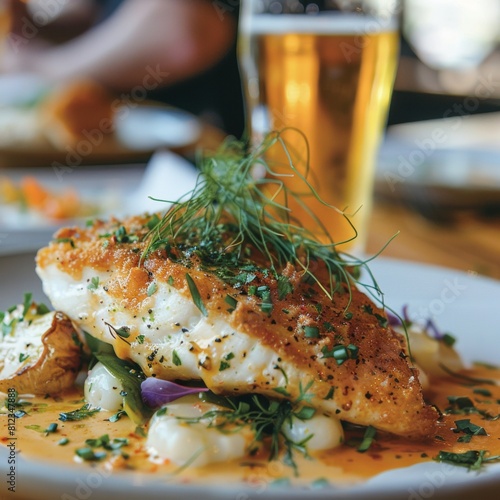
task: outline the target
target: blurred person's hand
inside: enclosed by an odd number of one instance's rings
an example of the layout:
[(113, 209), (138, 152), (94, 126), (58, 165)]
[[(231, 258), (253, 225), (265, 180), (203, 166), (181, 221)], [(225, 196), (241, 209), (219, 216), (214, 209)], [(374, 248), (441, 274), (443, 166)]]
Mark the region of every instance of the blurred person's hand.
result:
[(34, 73), (50, 81), (63, 82), (81, 78), (92, 78), (113, 90), (127, 90), (143, 84), (148, 74), (154, 73), (157, 85), (167, 86), (193, 76), (213, 66), (230, 48), (235, 36), (236, 22), (233, 16), (220, 16), (210, 1), (203, 0), (125, 0), (111, 17), (79, 36), (65, 43), (50, 45), (36, 31), (48, 28), (37, 24), (37, 18), (32, 19), (28, 24), (29, 15), (25, 3), (15, 0), (10, 0), (12, 16), (12, 29), (0, 67), (3, 72), (25, 72)]

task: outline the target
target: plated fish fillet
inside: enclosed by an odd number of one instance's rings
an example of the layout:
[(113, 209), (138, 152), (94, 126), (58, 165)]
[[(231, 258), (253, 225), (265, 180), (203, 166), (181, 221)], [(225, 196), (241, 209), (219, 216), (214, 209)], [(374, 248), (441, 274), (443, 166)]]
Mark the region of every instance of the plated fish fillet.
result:
[(334, 277), (335, 294), (324, 293), (333, 276), (321, 260), (313, 260), (314, 278), (295, 262), (286, 264), (276, 273), (269, 271), (274, 267), (249, 246), (242, 266), (228, 277), (214, 271), (201, 257), (197, 247), (186, 244), (182, 252), (172, 250), (168, 242), (155, 248), (144, 257), (148, 233), (157, 216), (143, 215), (124, 220), (94, 221), (91, 227), (61, 229), (49, 246), (40, 250), (37, 257), (37, 271), (54, 308), (67, 314), (79, 328), (112, 345), (118, 357), (136, 362), (146, 375), (169, 380), (201, 380), (215, 393), (234, 395), (252, 393), (304, 402), (327, 414), (353, 424), (368, 425), (400, 435), (422, 438), (433, 434), (437, 419), (437, 410), (425, 404), (417, 372), (409, 363), (400, 336), (388, 326), (384, 312), (350, 282)]

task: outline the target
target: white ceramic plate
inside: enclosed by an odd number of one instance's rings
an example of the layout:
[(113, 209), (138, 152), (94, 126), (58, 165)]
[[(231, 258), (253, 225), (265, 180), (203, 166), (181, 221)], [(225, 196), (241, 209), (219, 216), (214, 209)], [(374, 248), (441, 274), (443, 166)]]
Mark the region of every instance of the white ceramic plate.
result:
[[(256, 488), (252, 490), (227, 484), (198, 486), (176, 485), (161, 479), (130, 472), (108, 477), (87, 467), (51, 466), (48, 458), (44, 463), (18, 460), (16, 499), (53, 500), (57, 498), (68, 500), (77, 499), (108, 500), (115, 497), (124, 500), (182, 499), (187, 500), (242, 500), (337, 499), (378, 500), (466, 499), (497, 500), (500, 487), (500, 464), (493, 464), (480, 473), (469, 472), (463, 468), (431, 462), (384, 473), (359, 486), (339, 489)], [(397, 309), (408, 303), (412, 317), (432, 315), (441, 328), (454, 334), (458, 339), (458, 348), (467, 362), (478, 360), (498, 364), (500, 357), (500, 282), (475, 275), (458, 272), (453, 270), (382, 258), (378, 258), (370, 266), (385, 293), (386, 303)], [(0, 257), (0, 273), (2, 277), (0, 309), (19, 300), (19, 293), (32, 290), (41, 298), (41, 289), (34, 272), (33, 254)], [(0, 450), (0, 476), (5, 478), (7, 463), (5, 448)], [(7, 491), (3, 480), (0, 492)], [(24, 267), (24, 274), (17, 271)]]

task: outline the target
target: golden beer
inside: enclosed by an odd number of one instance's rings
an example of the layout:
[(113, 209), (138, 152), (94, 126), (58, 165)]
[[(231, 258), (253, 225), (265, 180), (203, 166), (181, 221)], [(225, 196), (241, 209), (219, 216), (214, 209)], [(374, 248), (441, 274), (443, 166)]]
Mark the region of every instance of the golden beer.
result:
[[(363, 248), (370, 211), (376, 154), (385, 123), (395, 73), (399, 39), (395, 26), (385, 27), (374, 19), (370, 21), (363, 16), (334, 14), (311, 19), (306, 16), (285, 15), (279, 16), (264, 15), (250, 26), (242, 25), (239, 42), (240, 62), (246, 95), (248, 127), (256, 144), (269, 131), (292, 127), (301, 131), (308, 140), (295, 130), (285, 129), (282, 135), (297, 167), (305, 172), (309, 150), (309, 180), (322, 200), (346, 213), (360, 235), (354, 241), (339, 248)], [(355, 232), (345, 217), (320, 202), (314, 196), (303, 200), (325, 227), (333, 240), (338, 243), (352, 239)], [(282, 148), (274, 147), (269, 150), (267, 159), (274, 171), (284, 174), (290, 172), (286, 155)], [(292, 214), (306, 227), (318, 233), (313, 221), (298, 204), (291, 201)], [(304, 192), (303, 182), (296, 175), (280, 177), (291, 190)]]

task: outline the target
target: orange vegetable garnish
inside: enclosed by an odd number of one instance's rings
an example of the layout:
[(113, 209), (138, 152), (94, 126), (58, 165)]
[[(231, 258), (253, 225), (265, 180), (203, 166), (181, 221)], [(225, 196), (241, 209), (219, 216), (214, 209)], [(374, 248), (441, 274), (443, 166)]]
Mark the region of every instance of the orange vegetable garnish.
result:
[(21, 190), (28, 208), (36, 210), (51, 219), (63, 219), (77, 216), (81, 208), (81, 204), (78, 194), (73, 190), (67, 190), (60, 194), (54, 193), (49, 191), (45, 188), (33, 177), (27, 176), (21, 180)]

